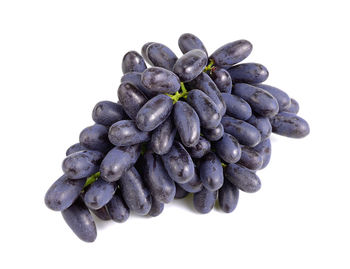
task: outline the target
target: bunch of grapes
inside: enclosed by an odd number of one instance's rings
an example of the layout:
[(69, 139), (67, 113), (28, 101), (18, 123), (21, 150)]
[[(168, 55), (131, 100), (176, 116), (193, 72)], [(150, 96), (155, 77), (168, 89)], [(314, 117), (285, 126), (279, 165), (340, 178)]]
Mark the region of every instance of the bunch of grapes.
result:
[(222, 46), (209, 56), (201, 40), (193, 34), (183, 34), (177, 41), (183, 54), (179, 59), (166, 45), (154, 42), (147, 43), (142, 48), (142, 56), (135, 51), (127, 52), (122, 61), (123, 76), (118, 91), (119, 102), (101, 101), (93, 108), (92, 117), (95, 124), (84, 129), (80, 134), (78, 143), (69, 147), (62, 165), (64, 174), (50, 187), (45, 197), (45, 203), (52, 210), (61, 211), (64, 219), (76, 235), (84, 241), (91, 242), (96, 239), (96, 228), (91, 212), (103, 220), (111, 220), (121, 223), (128, 219), (130, 212), (140, 215), (157, 216), (163, 211), (164, 204), (169, 203), (175, 198), (181, 199), (193, 192), (193, 205), (197, 211), (204, 214), (212, 210), (217, 199), (222, 210), (228, 213), (236, 208), (240, 191), (254, 193), (260, 189), (261, 182), (255, 171), (267, 167), (271, 154), (270, 132), (293, 138), (301, 138), (309, 134), (308, 123), (297, 115), (299, 107), (297, 102), (280, 89), (261, 83), (267, 79), (269, 74), (265, 66), (257, 63), (239, 63), (250, 55), (253, 46), (248, 40), (238, 40)]

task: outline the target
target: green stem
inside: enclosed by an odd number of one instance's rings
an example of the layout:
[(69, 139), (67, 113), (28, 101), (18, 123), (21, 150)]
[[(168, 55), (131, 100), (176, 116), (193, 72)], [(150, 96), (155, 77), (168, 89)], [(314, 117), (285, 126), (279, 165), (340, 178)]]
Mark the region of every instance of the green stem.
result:
[(181, 87), (181, 91), (182, 92), (178, 91), (174, 94), (173, 95), (169, 94), (165, 94), (168, 96), (173, 100), (173, 104), (174, 104), (181, 98), (187, 98), (188, 91), (187, 90), (183, 82), (180, 83)]
[(227, 167), (227, 164), (223, 163), (221, 163), (222, 167), (225, 168)]
[(213, 64), (214, 66), (214, 61), (211, 59), (210, 58), (209, 64), (205, 67), (204, 72), (210, 71), (214, 68)]
[(98, 177), (100, 177), (100, 172), (98, 172), (94, 174), (87, 178), (86, 182), (85, 183), (84, 188), (88, 186), (97, 180)]

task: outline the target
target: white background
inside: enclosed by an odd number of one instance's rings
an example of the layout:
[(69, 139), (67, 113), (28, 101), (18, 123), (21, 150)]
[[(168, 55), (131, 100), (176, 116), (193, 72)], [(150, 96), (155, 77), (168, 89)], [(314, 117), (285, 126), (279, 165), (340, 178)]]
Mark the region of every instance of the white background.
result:
[[(349, 73), (350, 69), (349, 12), (348, 1), (163, 1), (0, 1), (0, 73), (1, 157), (0, 203), (1, 207), (0, 268), (349, 268), (350, 233), (349, 208), (350, 203), (349, 148)], [(255, 48), (247, 60), (263, 63), (271, 71), (268, 83), (282, 88), (299, 101), (301, 108), (299, 114), (310, 122), (311, 133), (306, 139), (296, 140), (273, 136), (273, 153), (270, 165), (259, 173), (263, 184), (261, 191), (255, 194), (242, 194), (235, 213), (225, 214), (216, 210), (207, 215), (200, 215), (194, 212), (190, 201), (176, 201), (166, 207), (162, 215), (156, 218), (131, 217), (125, 224), (97, 222), (98, 237), (95, 243), (88, 244), (77, 239), (64, 222), (60, 214), (46, 208), (43, 201), (46, 190), (61, 174), (61, 165), (66, 148), (77, 141), (80, 130), (92, 124), (91, 111), (96, 102), (103, 100), (117, 100), (117, 89), (121, 73), (121, 59), (128, 50), (140, 50), (144, 42), (155, 41), (167, 44), (180, 56), (176, 41), (183, 32), (192, 32), (201, 38), (210, 53), (224, 43), (243, 38), (250, 40)]]

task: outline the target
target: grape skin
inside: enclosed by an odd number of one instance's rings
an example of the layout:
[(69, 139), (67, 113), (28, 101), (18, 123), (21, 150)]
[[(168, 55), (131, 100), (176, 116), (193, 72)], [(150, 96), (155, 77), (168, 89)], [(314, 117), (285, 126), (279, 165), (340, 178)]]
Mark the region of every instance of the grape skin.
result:
[(217, 191), (212, 191), (208, 190), (205, 188), (202, 189), (202, 190), (198, 192), (193, 195), (193, 201), (194, 207), (198, 212), (202, 214), (206, 214), (208, 213), (214, 208), (215, 202), (217, 198)]
[(177, 92), (180, 88), (180, 80), (178, 76), (172, 72), (166, 69), (159, 67), (152, 67), (147, 69), (142, 73), (141, 80), (142, 84), (150, 91), (156, 93), (166, 93), (173, 94)]
[(212, 129), (203, 129), (202, 131), (204, 136), (210, 141), (218, 141), (222, 137), (224, 133), (224, 129), (222, 124), (220, 123), (216, 128)]
[(106, 206), (107, 209), (112, 220), (116, 222), (121, 223), (125, 222), (129, 218), (130, 212), (130, 211), (122, 197), (121, 191), (119, 188)]
[(236, 163), (241, 157), (241, 147), (238, 141), (231, 135), (227, 133), (224, 133), (222, 138), (218, 141), (213, 144), (214, 147), (217, 155), (223, 160), (227, 163)]
[(199, 168), (200, 174), (200, 178), (203, 184), (206, 189), (211, 191), (215, 191), (221, 188), (223, 184), (224, 181), (223, 170), (220, 159), (217, 157), (215, 153), (211, 152), (210, 152), (202, 158), (201, 163)]
[(170, 70), (172, 70), (174, 65), (178, 58), (177, 57), (174, 52), (171, 51), (171, 49), (164, 45), (159, 43), (153, 43), (148, 46), (146, 51), (147, 57), (151, 63), (152, 65)]
[(262, 166), (259, 168), (261, 169), (265, 168), (269, 163), (270, 162), (271, 154), (271, 143), (270, 139), (266, 139), (258, 144), (258, 145), (254, 147), (254, 150), (260, 154), (262, 156), (263, 162)]
[(190, 33), (186, 33), (181, 35), (178, 41), (178, 45), (182, 53), (184, 54), (190, 51), (195, 49), (199, 49), (205, 52), (206, 56), (208, 54), (206, 49), (204, 45), (200, 39), (194, 35)]
[(103, 124), (101, 125), (109, 126), (116, 122), (121, 120), (126, 119), (126, 115), (121, 104), (113, 103), (115, 102), (105, 101), (99, 101), (95, 106), (92, 112), (92, 117), (94, 121), (98, 124)]
[(291, 98), (291, 103), (290, 107), (284, 110), (284, 112), (287, 112), (297, 114), (299, 111), (299, 105), (297, 101), (295, 99)]
[(258, 191), (261, 187), (261, 182), (259, 178), (255, 173), (244, 167), (232, 163), (227, 166), (224, 172), (226, 180), (227, 179), (238, 188), (243, 191), (249, 193), (253, 193)]
[(221, 68), (215, 68), (211, 70), (209, 74), (212, 79), (217, 86), (221, 93), (228, 93), (230, 94), (232, 90), (232, 80), (229, 73), (225, 69)]
[(87, 190), (84, 195), (84, 201), (87, 206), (92, 209), (96, 210), (106, 205), (112, 198), (115, 192), (115, 184), (104, 181), (102, 178), (98, 178), (95, 182), (93, 182)]
[(237, 206), (239, 198), (239, 191), (237, 187), (236, 187), (227, 180), (225, 180), (223, 187), (219, 190), (218, 197), (219, 204), (221, 209), (226, 213), (230, 213), (235, 210)]
[(145, 87), (142, 83), (141, 79), (142, 77), (142, 73), (136, 72), (130, 72), (125, 74), (124, 74), (121, 79), (121, 83), (127, 82), (132, 84), (139, 90), (148, 98), (151, 98), (155, 96), (157, 94), (153, 92), (152, 92)]
[(150, 210), (148, 214), (148, 216), (155, 217), (159, 216), (162, 213), (164, 209), (164, 203), (162, 203), (158, 201), (152, 197), (152, 205)]
[(302, 138), (308, 135), (310, 131), (310, 129), (308, 123), (303, 119), (295, 114), (286, 112), (281, 112), (271, 119), (272, 131), (277, 134), (292, 138)]
[(210, 150), (211, 145), (209, 141), (203, 137), (201, 136), (200, 135), (198, 143), (195, 146), (187, 148), (188, 153), (189, 153), (192, 158), (201, 158), (209, 152)]
[(179, 184), (175, 183), (176, 187), (175, 199), (181, 199), (185, 198), (188, 194), (188, 192), (183, 189)]
[(124, 74), (130, 72), (142, 72), (147, 68), (145, 63), (142, 57), (138, 52), (134, 51), (128, 51), (124, 56), (122, 60), (122, 70)]
[(96, 125), (89, 126), (82, 130), (79, 136), (79, 140), (81, 145), (91, 150), (95, 150), (104, 153), (108, 152), (113, 146), (112, 145), (109, 141), (108, 138), (108, 127), (105, 126), (100, 124), (94, 124)]
[(247, 121), (249, 123), (258, 129), (261, 135), (261, 139), (262, 141), (270, 137), (272, 131), (272, 127), (270, 122), (268, 118), (259, 116), (252, 115)]
[(66, 152), (66, 156), (68, 156), (76, 152), (82, 151), (84, 150), (88, 150), (87, 148), (79, 143), (75, 143), (77, 144), (74, 144), (68, 148)]
[(268, 77), (269, 73), (266, 67), (261, 64), (255, 63), (243, 63), (245, 64), (241, 64), (231, 67), (233, 68), (228, 69), (228, 71), (232, 79), (233, 84), (234, 83), (241, 83), (256, 84), (264, 82)]
[(246, 146), (241, 146), (241, 157), (237, 164), (238, 164), (247, 168), (250, 170), (257, 170), (261, 168), (263, 164), (263, 159), (262, 157), (258, 152), (251, 148)]
[(279, 107), (279, 112), (283, 111), (289, 108), (291, 104), (291, 100), (287, 93), (275, 87), (265, 84), (257, 84), (255, 86), (264, 90), (268, 92), (277, 100)]
[(90, 212), (91, 212), (99, 219), (105, 221), (107, 221), (111, 220), (111, 217), (105, 205), (104, 207), (102, 207), (98, 209), (94, 210), (94, 209), (89, 208)]
[(236, 119), (245, 120), (249, 119), (252, 115), (252, 110), (249, 104), (243, 99), (242, 98), (232, 94), (226, 93), (222, 93), (222, 96), (225, 102), (226, 106), (226, 114), (229, 116), (236, 118)]
[(196, 171), (193, 177), (190, 181), (187, 182), (182, 184), (177, 184), (181, 186), (181, 188), (190, 193), (195, 193), (200, 191), (203, 187), (202, 181), (201, 180)]
[(161, 155), (165, 154), (169, 152), (173, 144), (174, 139), (176, 134), (176, 129), (170, 116), (166, 121), (165, 121), (152, 132), (151, 143), (150, 141), (150, 146), (155, 153), (159, 155)]
[(144, 59), (147, 63), (152, 64), (149, 58), (148, 59), (147, 51), (148, 47), (152, 44), (156, 42), (148, 42), (144, 44), (141, 49), (141, 54)]

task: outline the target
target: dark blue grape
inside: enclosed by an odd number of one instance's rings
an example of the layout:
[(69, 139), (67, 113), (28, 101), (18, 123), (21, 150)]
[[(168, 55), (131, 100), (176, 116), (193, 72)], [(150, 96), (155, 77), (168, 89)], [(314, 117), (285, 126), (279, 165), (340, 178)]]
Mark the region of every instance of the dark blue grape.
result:
[(159, 67), (153, 67), (146, 69), (142, 74), (141, 80), (143, 85), (150, 91), (156, 93), (166, 93), (173, 94), (177, 92), (180, 88), (180, 81), (178, 76), (172, 72), (166, 69)]
[(254, 146), (254, 150), (260, 154), (263, 160), (263, 165), (259, 168), (262, 169), (266, 167), (270, 161), (271, 155), (271, 144), (270, 139), (267, 139), (261, 142), (255, 147)]
[(164, 68), (170, 70), (172, 70), (173, 67), (178, 58), (177, 57), (168, 47), (162, 44), (158, 43), (151, 43), (147, 48), (146, 53), (149, 60), (152, 65)]
[(245, 40), (238, 40), (224, 45), (216, 50), (210, 57), (214, 62), (216, 66), (219, 66), (224, 68), (228, 68), (241, 61), (248, 57), (252, 50), (252, 45), (249, 41)]
[(81, 179), (77, 179), (71, 180), (65, 175), (64, 175), (54, 182), (48, 190), (45, 196), (45, 203), (47, 207), (53, 210), (57, 211), (61, 211), (71, 206), (74, 201), (79, 197), (80, 193), (83, 189), (84, 185), (86, 181), (86, 178)]
[(96, 240), (97, 234), (96, 227), (92, 216), (88, 209), (82, 201), (81, 199), (77, 199), (70, 207), (61, 212), (64, 219), (68, 225), (77, 236), (82, 240), (86, 242), (92, 242)]
[(115, 185), (116, 184), (107, 182), (101, 178), (98, 178), (96, 181), (91, 184), (86, 192), (85, 191), (84, 197), (84, 201), (87, 206), (92, 209), (96, 210), (106, 205), (112, 198), (115, 192)]
[(102, 207), (96, 210), (92, 209), (89, 208), (89, 209), (95, 216), (101, 220), (106, 221), (112, 220), (111, 219), (111, 217), (105, 205), (104, 207)]
[(152, 205), (150, 210), (148, 214), (148, 216), (150, 216), (154, 217), (158, 216), (163, 212), (164, 208), (164, 203), (162, 203), (158, 201), (152, 197)]
[(109, 126), (116, 122), (121, 120), (126, 119), (126, 115), (121, 104), (113, 103), (115, 102), (105, 101), (101, 101), (96, 104), (93, 110), (92, 115), (93, 120), (97, 123), (102, 125)]
[(161, 94), (151, 99), (141, 108), (137, 114), (136, 119), (136, 124), (139, 129), (143, 131), (151, 131), (155, 129), (166, 120), (169, 116), (172, 110), (173, 106), (173, 100), (169, 96)]
[(170, 149), (172, 146), (176, 133), (176, 129), (174, 125), (173, 124), (171, 117), (170, 117), (165, 121), (153, 131), (150, 144), (151, 148), (156, 154), (161, 155), (168, 153)]
[(202, 131), (204, 136), (210, 141), (217, 141), (222, 137), (224, 133), (224, 129), (222, 124), (220, 123), (216, 128), (212, 129), (203, 129)]
[(200, 135), (200, 123), (199, 118), (195, 110), (187, 103), (182, 101), (179, 101), (174, 105), (173, 120), (176, 127), (182, 142), (184, 146), (189, 147), (195, 146), (198, 143)]
[(100, 124), (96, 124), (91, 126), (87, 127), (81, 131), (79, 138), (80, 144), (89, 149), (99, 151), (104, 153), (109, 151), (112, 147), (112, 146), (108, 139), (108, 127), (105, 126)]
[(242, 83), (238, 83), (234, 85), (233, 92), (236, 95), (242, 98), (249, 103), (253, 111), (260, 115), (264, 117), (272, 117), (278, 113), (279, 109), (278, 103), (276, 99), (269, 93), (262, 89), (248, 84)]
[(121, 79), (121, 83), (128, 82), (134, 85), (138, 90), (142, 91), (142, 92), (146, 97), (151, 98), (158, 94), (157, 93), (152, 92), (145, 87), (142, 83), (141, 79), (142, 77), (142, 73), (136, 72), (131, 72), (124, 74)]
[(196, 171), (192, 179), (186, 183), (180, 184), (179, 185), (186, 191), (190, 193), (195, 193), (200, 191), (203, 187), (202, 181), (201, 180), (197, 173)]
[(128, 146), (142, 143), (150, 140), (150, 133), (141, 131), (137, 128), (135, 122), (131, 120), (124, 120), (117, 122), (110, 127), (108, 137), (111, 143), (117, 146)]
[(220, 68), (214, 68), (209, 72), (210, 76), (220, 91), (220, 92), (225, 93), (231, 93), (232, 89), (232, 80), (229, 74), (226, 69)]
[(75, 143), (77, 144), (74, 144), (68, 148), (66, 152), (66, 156), (68, 156), (76, 152), (82, 151), (84, 150), (88, 150), (87, 148), (79, 143)]
[(195, 49), (199, 49), (203, 51), (207, 54), (206, 48), (205, 47), (200, 39), (194, 35), (190, 33), (186, 33), (181, 35), (178, 41), (178, 45), (182, 53), (184, 54), (190, 51)]
[(109, 202), (106, 207), (112, 220), (116, 222), (121, 223), (125, 222), (129, 217), (130, 214), (129, 209), (123, 199), (122, 196), (120, 189), (118, 189), (112, 198)]
[(132, 145), (134, 146), (122, 147), (116, 147), (109, 151), (103, 160), (100, 167), (101, 177), (108, 182), (118, 181), (123, 174), (125, 172), (135, 164), (140, 154), (140, 145)]
[(186, 149), (192, 158), (201, 158), (209, 152), (210, 150), (211, 145), (210, 142), (201, 136), (200, 137), (198, 143), (194, 146)]
[(210, 152), (202, 158), (201, 161), (199, 169), (200, 173), (200, 178), (205, 188), (212, 191), (216, 191), (222, 187), (224, 181), (223, 170), (220, 159), (217, 157), (215, 153), (211, 152)]
[(234, 83), (244, 83), (255, 84), (263, 82), (268, 78), (269, 74), (269, 73), (265, 66), (255, 63), (243, 63), (245, 64), (241, 64), (231, 67), (228, 71), (232, 79), (233, 84)]
[(119, 181), (121, 192), (124, 200), (129, 209), (139, 215), (147, 215), (151, 208), (151, 197), (150, 193), (137, 170), (133, 167), (125, 172)]
[(188, 192), (183, 189), (179, 184), (175, 183), (176, 187), (175, 199), (181, 199), (185, 198), (188, 194)]
[(99, 171), (99, 166), (104, 156), (101, 152), (88, 150), (83, 150), (85, 151), (80, 151), (72, 154), (66, 157), (63, 162), (62, 167), (63, 171), (68, 178), (73, 179), (79, 179), (88, 177), (95, 173)]
[(242, 120), (246, 120), (250, 118), (252, 114), (252, 110), (250, 106), (245, 100), (238, 96), (227, 93), (222, 93), (222, 96), (225, 102), (226, 106), (226, 114), (229, 116)]
[(236, 163), (241, 157), (241, 147), (238, 141), (231, 135), (227, 133), (224, 133), (222, 138), (213, 144), (216, 153), (221, 159), (227, 163)]
[(232, 184), (227, 180), (225, 180), (223, 187), (219, 190), (218, 197), (219, 204), (221, 209), (226, 213), (230, 213), (235, 210), (237, 206), (239, 198), (239, 191), (237, 187)]
[(242, 147), (241, 145), (241, 157), (237, 164), (238, 164), (247, 168), (250, 170), (257, 170), (261, 168), (263, 164), (263, 159), (261, 155), (256, 151), (254, 149), (243, 145)]
[(124, 74), (130, 72), (142, 72), (147, 68), (145, 63), (144, 60), (140, 54), (135, 51), (128, 51), (124, 56), (122, 62), (122, 70)]
[(297, 101), (295, 99), (291, 98), (291, 103), (290, 107), (287, 108), (283, 111), (286, 112), (297, 114), (299, 111), (299, 105)]
[(215, 202), (217, 198), (217, 191), (212, 191), (205, 189), (207, 188), (202, 188), (202, 190), (198, 192), (193, 195), (193, 200), (194, 208), (200, 213), (204, 214), (208, 213), (214, 208)]
[(275, 87), (269, 85), (263, 84), (257, 84), (255, 86), (263, 89), (268, 92), (277, 100), (279, 107), (279, 112), (284, 111), (289, 108), (291, 104), (291, 100), (287, 93)]
[(240, 166), (236, 164), (229, 164), (225, 169), (224, 173), (225, 175), (226, 180), (227, 179), (233, 184), (241, 190), (245, 192), (251, 193), (256, 192), (261, 188), (261, 182), (259, 178), (255, 173), (244, 167)]
[(224, 128), (225, 132), (230, 134), (236, 138), (239, 142), (241, 144), (246, 145), (252, 147), (256, 146), (261, 140), (261, 136), (259, 130), (257, 129), (252, 125), (246, 122), (230, 117), (226, 116), (224, 117), (223, 117), (221, 122)]
[(261, 139), (262, 141), (270, 137), (272, 131), (272, 127), (270, 122), (268, 118), (259, 116), (252, 115), (247, 121), (249, 123), (258, 129), (261, 135)]
[(194, 49), (186, 53), (176, 61), (173, 68), (173, 72), (179, 77), (182, 82), (187, 82), (191, 81), (195, 78), (203, 71), (207, 64), (208, 60), (206, 53), (202, 50), (198, 49)]
[(161, 156), (164, 166), (167, 171), (169, 176), (177, 183), (185, 183), (189, 181), (194, 175), (194, 165), (192, 160), (190, 156), (183, 146), (178, 141), (174, 141), (173, 145), (170, 151), (166, 154)]
[(150, 45), (156, 42), (148, 42), (146, 43), (142, 46), (141, 53), (142, 56), (147, 63), (152, 64), (149, 59), (147, 54), (147, 50)]
[(295, 114), (286, 112), (281, 112), (271, 119), (272, 131), (277, 134), (292, 138), (302, 138), (308, 135), (310, 131), (310, 129), (308, 123), (303, 119)]

